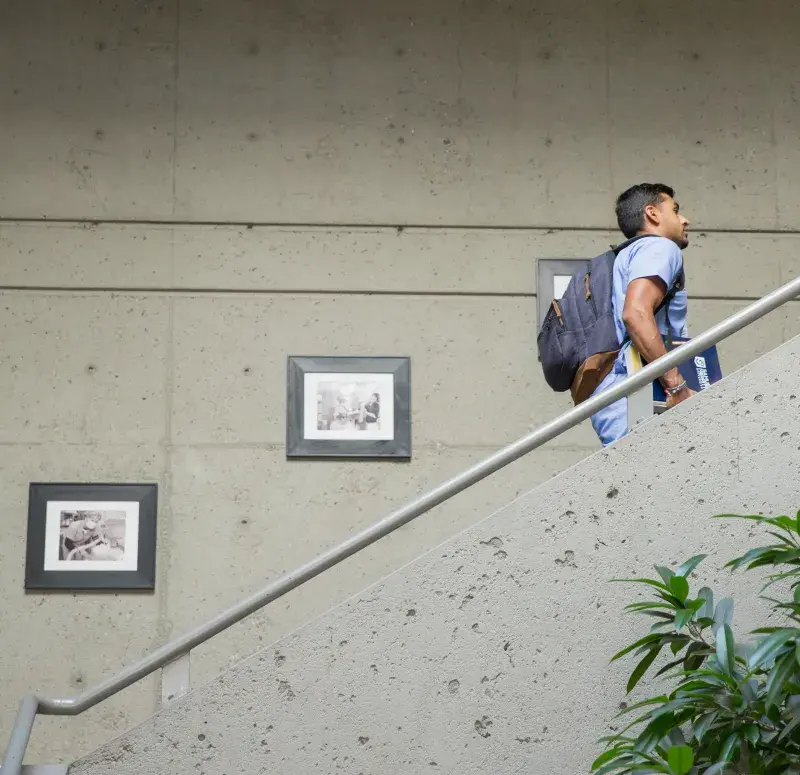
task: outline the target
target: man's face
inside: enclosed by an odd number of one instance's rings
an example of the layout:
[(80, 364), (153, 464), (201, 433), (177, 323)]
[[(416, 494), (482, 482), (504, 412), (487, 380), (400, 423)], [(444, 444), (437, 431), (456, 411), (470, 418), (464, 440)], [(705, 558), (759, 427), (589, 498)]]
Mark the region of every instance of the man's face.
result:
[(680, 212), (679, 204), (671, 197), (664, 195), (653, 209), (657, 212), (658, 225), (658, 233), (676, 243), (681, 249), (685, 249), (689, 244), (688, 233), (689, 221)]

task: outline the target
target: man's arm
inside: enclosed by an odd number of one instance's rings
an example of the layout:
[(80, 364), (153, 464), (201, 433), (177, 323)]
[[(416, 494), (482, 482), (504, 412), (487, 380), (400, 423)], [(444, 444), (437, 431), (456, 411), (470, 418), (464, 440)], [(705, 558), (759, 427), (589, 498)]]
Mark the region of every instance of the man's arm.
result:
[[(647, 362), (652, 362), (668, 353), (655, 319), (655, 311), (667, 292), (666, 284), (659, 276), (637, 278), (629, 283), (622, 314), (622, 320), (633, 343), (637, 350)], [(667, 390), (681, 385), (684, 381), (676, 367), (663, 374), (660, 380)], [(668, 395), (668, 406), (672, 406), (694, 395), (694, 391), (686, 388), (675, 394)]]

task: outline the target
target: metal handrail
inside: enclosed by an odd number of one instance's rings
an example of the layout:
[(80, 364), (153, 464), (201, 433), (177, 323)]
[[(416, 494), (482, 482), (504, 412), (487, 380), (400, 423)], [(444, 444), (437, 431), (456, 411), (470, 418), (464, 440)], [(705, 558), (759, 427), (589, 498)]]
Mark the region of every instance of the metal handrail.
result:
[(505, 447), (468, 469), (279, 579), (195, 629), (160, 647), (116, 675), (72, 698), (49, 698), (30, 695), (23, 698), (0, 771), (4, 775), (19, 775), (36, 714), (72, 716), (78, 715), (162, 667), (189, 653), (192, 649), (311, 579), (476, 483), (587, 419), (598, 411), (644, 387), (668, 371), (747, 326), (800, 295), (800, 276), (779, 288), (601, 393), (592, 397), (553, 420)]

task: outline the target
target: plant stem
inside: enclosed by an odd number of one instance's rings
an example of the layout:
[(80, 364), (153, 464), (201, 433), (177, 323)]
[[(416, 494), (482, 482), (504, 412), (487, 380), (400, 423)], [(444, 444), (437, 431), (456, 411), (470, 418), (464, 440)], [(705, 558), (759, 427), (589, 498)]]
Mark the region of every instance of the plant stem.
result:
[(704, 646), (709, 647), (709, 645), (702, 636), (701, 631), (697, 630), (697, 626), (695, 623), (689, 622), (687, 628), (695, 641), (703, 644)]

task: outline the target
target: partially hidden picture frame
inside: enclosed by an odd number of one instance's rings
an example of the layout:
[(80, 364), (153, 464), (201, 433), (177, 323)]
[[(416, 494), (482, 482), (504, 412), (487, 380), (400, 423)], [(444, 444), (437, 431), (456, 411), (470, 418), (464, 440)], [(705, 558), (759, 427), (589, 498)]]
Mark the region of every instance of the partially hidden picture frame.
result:
[(537, 312), (539, 328), (543, 323), (547, 312), (553, 300), (562, 298), (568, 283), (574, 273), (588, 267), (591, 259), (583, 258), (541, 258), (536, 260), (537, 268)]
[(289, 458), (348, 458), (410, 460), (411, 456), (411, 406), (410, 361), (409, 357), (387, 357), (289, 356), (287, 366), (287, 416), (286, 453)]
[(155, 586), (158, 486), (154, 483), (30, 483), (29, 493), (25, 586), (26, 590), (153, 590)]

